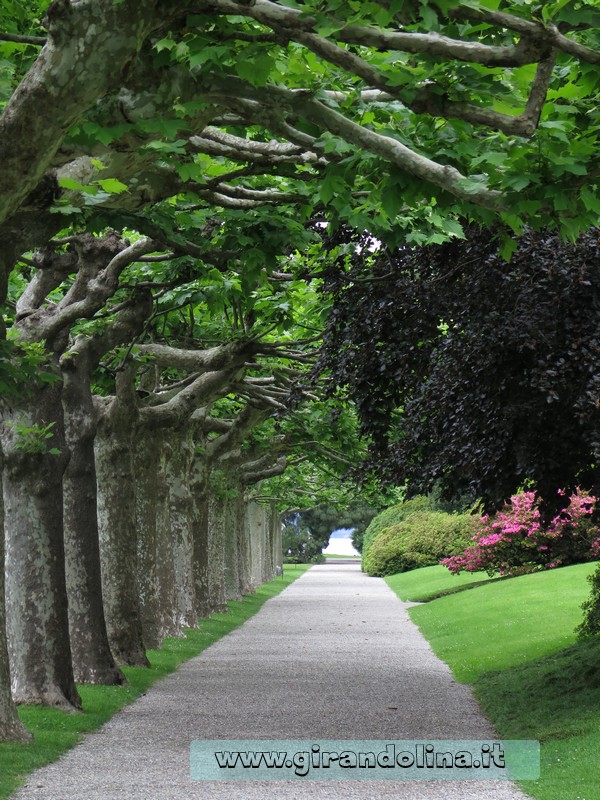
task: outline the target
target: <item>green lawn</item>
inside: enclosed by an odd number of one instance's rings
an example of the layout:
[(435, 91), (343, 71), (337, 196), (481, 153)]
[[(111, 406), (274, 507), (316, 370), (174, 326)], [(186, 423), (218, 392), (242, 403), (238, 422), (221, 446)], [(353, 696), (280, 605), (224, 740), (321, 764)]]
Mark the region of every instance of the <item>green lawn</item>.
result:
[(327, 553), (323, 553), (325, 558), (348, 559), (360, 559), (360, 555), (337, 554)]
[[(578, 643), (574, 631), (582, 616), (580, 605), (587, 596), (589, 585), (585, 579), (595, 568), (595, 564), (584, 564), (490, 583), (443, 597), (410, 609), (411, 616), (428, 639), (437, 655), (448, 663), (458, 681), (472, 684), (481, 705), (502, 738), (534, 738), (542, 743), (541, 780), (522, 784), (522, 789), (540, 800), (600, 800), (600, 639)], [(419, 572), (423, 572), (423, 586), (429, 587), (433, 578), (427, 569), (411, 572), (409, 593), (418, 593)], [(407, 588), (402, 574), (387, 580), (401, 598)]]
[(133, 701), (160, 679), (176, 669), (179, 664), (198, 654), (253, 616), (268, 599), (278, 594), (313, 565), (286, 565), (284, 575), (261, 587), (252, 595), (248, 595), (238, 601), (229, 601), (227, 613), (212, 615), (210, 619), (202, 620), (198, 629), (188, 629), (186, 638), (167, 638), (161, 650), (148, 650), (150, 668), (122, 668), (130, 685), (124, 687), (78, 686), (85, 709), (78, 714), (42, 707), (20, 707), (19, 716), (36, 737), (31, 744), (0, 743), (0, 800), (4, 800), (23, 782), (30, 771), (56, 759), (80, 740), (82, 734), (97, 729), (122, 707)]
[(441, 596), (458, 592), (481, 585), (497, 578), (491, 578), (484, 572), (451, 574), (446, 567), (437, 565), (394, 575), (385, 578), (386, 582), (403, 601), (425, 602)]

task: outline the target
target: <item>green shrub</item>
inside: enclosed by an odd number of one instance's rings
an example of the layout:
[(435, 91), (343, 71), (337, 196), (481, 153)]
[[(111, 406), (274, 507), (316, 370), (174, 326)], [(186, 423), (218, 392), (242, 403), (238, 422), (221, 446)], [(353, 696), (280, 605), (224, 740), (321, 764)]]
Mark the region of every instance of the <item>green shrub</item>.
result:
[(590, 595), (581, 606), (584, 612), (584, 620), (577, 626), (576, 631), (580, 638), (585, 638), (600, 635), (600, 564), (593, 573), (587, 577), (592, 587)]
[(401, 521), (380, 530), (372, 541), (367, 551), (363, 551), (363, 570), (370, 575), (385, 576), (437, 564), (442, 558), (460, 553), (471, 543), (478, 518), (469, 514), (452, 514), (436, 511), (414, 511)]
[(363, 558), (367, 553), (372, 543), (379, 534), (384, 530), (403, 521), (407, 517), (416, 512), (434, 510), (432, 502), (428, 497), (422, 496), (417, 496), (409, 500), (392, 506), (382, 511), (371, 521), (364, 534), (362, 550)]

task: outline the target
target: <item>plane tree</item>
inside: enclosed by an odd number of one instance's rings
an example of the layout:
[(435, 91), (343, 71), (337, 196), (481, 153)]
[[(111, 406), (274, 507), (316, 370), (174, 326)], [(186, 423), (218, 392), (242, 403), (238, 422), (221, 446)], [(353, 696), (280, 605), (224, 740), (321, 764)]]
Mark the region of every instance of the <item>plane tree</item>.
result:
[[(156, 2), (39, 0), (20, 7), (7, 3), (0, 18), (0, 45), (12, 66), (1, 75), (5, 104), (0, 120), (0, 236), (3, 282), (21, 253), (45, 243), (67, 219), (143, 209), (177, 195), (182, 210), (208, 198), (239, 209), (301, 197), (309, 209), (321, 205), (331, 217), (392, 236), (399, 230), (415, 242), (460, 233), (456, 213), (488, 221), (497, 217), (517, 229), (523, 219), (557, 225), (571, 237), (589, 225), (598, 208), (593, 190), (597, 180), (598, 11), (591, 2), (411, 2), (359, 4), (342, 15), (338, 3), (213, 0)], [(223, 158), (239, 167), (223, 169)], [(156, 217), (145, 222), (161, 228)]]
[[(249, 556), (238, 556), (247, 543), (243, 522), (245, 491), (288, 466), (283, 442), (265, 432), (259, 439), (278, 463), (267, 463), (263, 452), (242, 447), (257, 425), (275, 413), (285, 415), (295, 381), (312, 363), (319, 339), (317, 326), (307, 335), (306, 324), (316, 325), (317, 294), (288, 269), (297, 259), (282, 255), (280, 272), (240, 266), (244, 255), (237, 256), (234, 270), (218, 260), (223, 251), (204, 238), (201, 259), (162, 250), (156, 241), (136, 234), (127, 239), (111, 230), (102, 234), (76, 233), (55, 239), (26, 257), (11, 278), (7, 332), (15, 355), (37, 358), (38, 376), (26, 369), (13, 376), (16, 391), (2, 395), (3, 488), (6, 500), (8, 633), (16, 700), (70, 707), (80, 705), (74, 682), (116, 683), (124, 680), (117, 664), (146, 664), (145, 649), (197, 622), (197, 617), (225, 607), (225, 599), (257, 584), (248, 574)], [(273, 566), (272, 551), (260, 574), (265, 580)], [(252, 221), (254, 235), (265, 237), (260, 218)], [(302, 241), (315, 235), (299, 226)], [(224, 487), (214, 481), (218, 472), (226, 476)], [(220, 240), (228, 235), (224, 225), (215, 234)], [(305, 396), (301, 388), (295, 391), (296, 403)], [(290, 230), (288, 249), (295, 243)]]
[[(286, 296), (298, 277), (310, 278), (300, 255), (317, 239), (323, 224), (347, 222), (392, 243), (419, 243), (464, 235), (458, 216), (520, 228), (524, 221), (555, 226), (572, 239), (597, 216), (597, 13), (592, 3), (420, 2), (359, 4), (341, 17), (339, 3), (197, 1), (6, 2), (0, 11), (0, 156), (0, 304), (8, 303), (9, 341), (2, 341), (4, 493), (9, 531), (28, 530), (28, 514), (40, 536), (42, 594), (52, 631), (38, 624), (39, 608), (30, 615), (32, 639), (47, 656), (29, 670), (23, 697), (77, 706), (70, 659), (63, 546), (79, 545), (72, 576), (80, 601), (71, 603), (71, 629), (98, 603), (98, 561), (94, 529), (84, 529), (93, 509), (78, 502), (99, 477), (100, 543), (105, 545), (112, 504), (110, 475), (140, 479), (140, 495), (156, 503), (161, 521), (182, 520), (187, 510), (222, 522), (228, 504), (204, 508), (209, 469), (193, 456), (208, 446), (220, 466), (235, 463), (236, 483), (263, 489), (265, 479), (286, 481), (286, 440), (270, 455), (241, 446), (243, 421), (265, 407), (284, 414), (286, 347), (274, 347), (287, 318)], [(99, 625), (92, 649), (80, 642), (79, 653), (104, 652), (104, 674), (117, 681), (120, 673), (106, 653), (106, 636), (122, 662), (144, 663), (143, 632), (155, 639), (190, 615), (189, 593), (177, 593), (176, 559), (171, 559), (176, 580), (158, 575), (148, 592), (170, 582), (168, 613), (149, 602), (136, 613), (136, 582), (116, 602), (129, 597), (135, 625)], [(169, 544), (151, 522), (151, 503), (136, 502), (130, 491), (119, 518), (142, 531), (150, 566)], [(244, 348), (270, 339), (268, 358), (284, 359), (277, 375), (257, 371)], [(201, 567), (189, 578), (204, 611), (223, 592)], [(153, 490), (173, 468), (191, 477), (195, 496)], [(198, 327), (217, 309), (236, 332), (209, 343)], [(195, 366), (159, 362), (160, 345), (197, 354)], [(8, 557), (25, 564), (35, 550), (26, 535), (8, 541)], [(230, 420), (209, 411), (230, 394), (243, 400)], [(307, 461), (291, 467), (307, 480), (306, 497), (321, 490)], [(207, 550), (178, 533), (178, 553)], [(211, 364), (207, 343), (227, 353), (226, 364)], [(23, 638), (22, 623), (12, 611), (13, 643)], [(191, 434), (184, 423), (195, 419), (198, 428)], [(198, 262), (205, 285), (197, 287)]]

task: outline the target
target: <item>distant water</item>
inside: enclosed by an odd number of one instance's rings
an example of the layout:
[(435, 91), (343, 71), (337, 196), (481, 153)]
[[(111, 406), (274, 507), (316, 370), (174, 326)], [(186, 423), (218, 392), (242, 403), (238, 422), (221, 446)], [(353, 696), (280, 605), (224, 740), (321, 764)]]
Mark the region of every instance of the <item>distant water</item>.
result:
[(327, 548), (322, 551), (324, 555), (332, 554), (343, 555), (352, 555), (361, 556), (352, 545), (352, 541), (350, 537), (332, 537)]

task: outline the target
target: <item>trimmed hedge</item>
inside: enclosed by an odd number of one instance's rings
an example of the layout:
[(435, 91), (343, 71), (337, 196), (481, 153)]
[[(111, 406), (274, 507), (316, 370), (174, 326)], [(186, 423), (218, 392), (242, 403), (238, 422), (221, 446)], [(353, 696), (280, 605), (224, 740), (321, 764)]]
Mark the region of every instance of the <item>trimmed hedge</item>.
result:
[[(478, 520), (477, 516), (466, 514), (451, 514), (439, 511), (415, 510), (398, 523), (385, 526), (376, 526), (376, 532), (368, 547), (363, 550), (362, 566), (366, 573), (373, 576), (385, 576), (437, 564), (443, 558), (460, 553), (471, 544)], [(394, 514), (389, 514), (388, 519), (393, 518)]]

